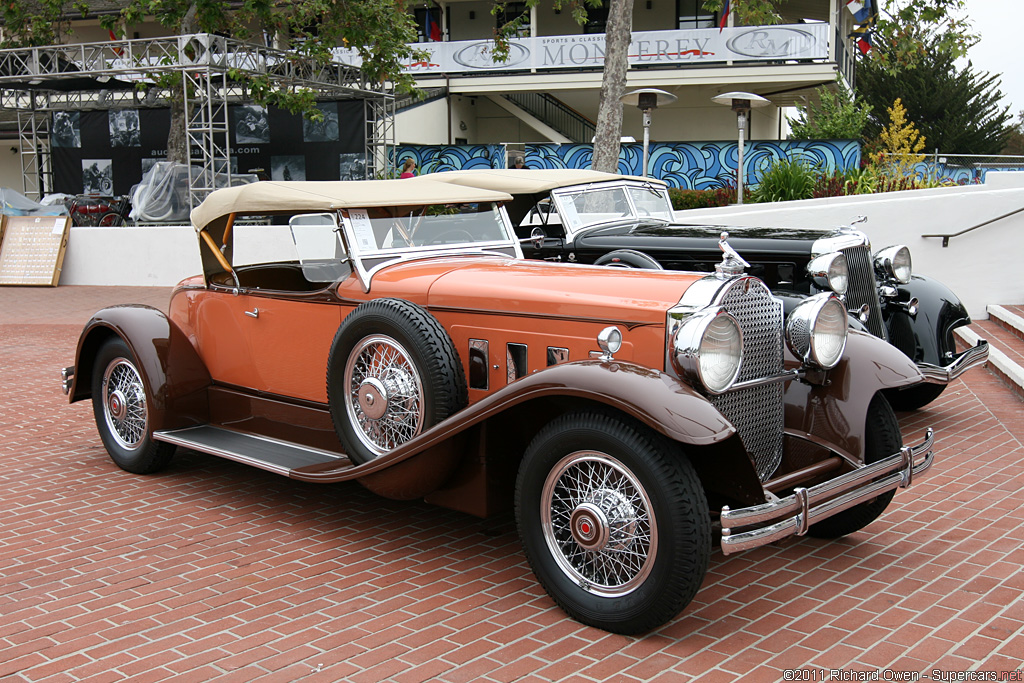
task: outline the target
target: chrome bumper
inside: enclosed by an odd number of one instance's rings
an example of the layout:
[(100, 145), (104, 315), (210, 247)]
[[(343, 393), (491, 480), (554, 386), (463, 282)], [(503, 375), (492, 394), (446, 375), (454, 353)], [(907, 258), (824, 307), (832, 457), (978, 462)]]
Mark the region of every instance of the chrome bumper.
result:
[(75, 366), (69, 366), (71, 367), (66, 367), (61, 370), (62, 389), (64, 394), (68, 395), (70, 391), (75, 371)]
[(989, 346), (987, 341), (982, 339), (973, 347), (956, 356), (953, 362), (947, 366), (939, 366), (926, 363), (916, 365), (924, 377), (924, 381), (928, 383), (946, 384), (957, 378), (968, 369), (987, 362), (989, 354)]
[[(797, 487), (792, 495), (763, 504), (735, 510), (723, 506), (721, 514), (722, 534), (721, 545), (724, 555), (761, 546), (794, 535), (803, 536), (811, 525), (893, 489), (910, 487), (914, 477), (926, 471), (933, 462), (933, 430), (929, 428), (922, 443), (912, 448), (904, 446), (899, 452), (880, 461), (806, 489)], [(786, 518), (771, 525), (733, 534), (733, 528), (767, 524), (781, 518)]]

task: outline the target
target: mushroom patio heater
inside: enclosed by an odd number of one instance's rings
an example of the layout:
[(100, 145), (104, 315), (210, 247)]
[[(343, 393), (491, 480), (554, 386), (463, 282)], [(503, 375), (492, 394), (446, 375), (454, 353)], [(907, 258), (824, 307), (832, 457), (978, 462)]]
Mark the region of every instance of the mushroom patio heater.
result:
[(743, 92), (728, 92), (713, 97), (712, 101), (719, 104), (730, 106), (737, 116), (738, 138), (737, 179), (737, 204), (743, 204), (743, 157), (747, 126), (750, 110), (756, 107), (761, 107), (771, 104), (769, 100), (753, 93)]
[(644, 88), (629, 92), (621, 96), (620, 101), (624, 104), (637, 106), (643, 113), (643, 159), (642, 174), (645, 178), (648, 174), (649, 138), (649, 130), (651, 123), (651, 112), (660, 105), (666, 105), (675, 101), (677, 96), (659, 89), (649, 88)]

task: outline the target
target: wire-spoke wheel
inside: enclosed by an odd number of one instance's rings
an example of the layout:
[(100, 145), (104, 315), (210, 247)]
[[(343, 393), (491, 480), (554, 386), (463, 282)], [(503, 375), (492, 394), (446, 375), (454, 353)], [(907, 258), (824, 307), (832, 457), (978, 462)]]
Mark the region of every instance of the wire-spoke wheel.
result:
[(169, 461), (176, 449), (173, 445), (155, 441), (151, 438), (149, 399), (145, 381), (133, 352), (121, 338), (112, 338), (102, 345), (94, 361), (92, 380), (92, 394), (94, 414), (101, 439), (112, 460), (121, 468), (134, 473), (145, 474), (159, 470)]
[(408, 441), (422, 430), (424, 419), (424, 399), (420, 373), (406, 349), (393, 338), (383, 335), (375, 335), (363, 339), (349, 355), (344, 372), (345, 383), (348, 389), (347, 411), (350, 419), (357, 428), (355, 432), (365, 447), (379, 456)]
[(399, 447), (466, 405), (468, 399), (462, 364), (446, 331), (434, 317), (417, 305), (399, 299), (379, 299), (359, 305), (341, 324), (332, 345), (327, 370), (327, 393), (335, 429), (350, 459), (357, 464), (368, 462)]
[(516, 488), (516, 519), (527, 559), (544, 588), (564, 610), (578, 621), (613, 632), (628, 634), (642, 633), (669, 621), (693, 599), (704, 577), (710, 556), (710, 520), (705, 495), (693, 467), (675, 444), (626, 416), (590, 412), (561, 415), (539, 432), (528, 448), (519, 470)]
[(553, 468), (545, 481), (540, 503), (542, 527), (548, 547), (559, 566), (569, 579), (598, 595), (613, 597), (627, 594), (642, 584), (650, 572), (657, 549), (657, 527), (648, 495), (633, 473), (620, 462), (604, 453), (581, 451), (568, 455)]
[(121, 447), (128, 450), (138, 448), (147, 435), (148, 423), (147, 403), (142, 379), (134, 365), (125, 358), (114, 358), (108, 365), (103, 374), (100, 400), (103, 406), (105, 419), (112, 436)]

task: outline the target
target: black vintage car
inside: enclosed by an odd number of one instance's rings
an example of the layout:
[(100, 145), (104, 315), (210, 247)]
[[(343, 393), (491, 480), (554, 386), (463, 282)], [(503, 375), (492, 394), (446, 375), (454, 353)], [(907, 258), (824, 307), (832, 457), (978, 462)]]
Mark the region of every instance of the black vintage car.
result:
[(530, 258), (634, 268), (670, 269), (713, 273), (730, 246), (737, 264), (746, 267), (746, 273), (759, 277), (785, 302), (786, 312), (810, 295), (833, 291), (844, 300), (853, 326), (890, 342), (916, 363), (926, 381), (888, 393), (889, 402), (897, 409), (914, 410), (929, 403), (966, 370), (987, 361), (988, 345), (986, 341), (957, 354), (952, 330), (972, 322), (958, 297), (941, 283), (927, 276), (913, 273), (910, 253), (906, 246), (894, 245), (873, 252), (866, 234), (852, 227), (813, 229), (754, 228), (680, 224), (675, 221), (665, 182), (582, 170), (495, 170), (431, 174), (430, 179), (508, 192), (515, 198), (505, 206), (523, 244), (524, 256)]

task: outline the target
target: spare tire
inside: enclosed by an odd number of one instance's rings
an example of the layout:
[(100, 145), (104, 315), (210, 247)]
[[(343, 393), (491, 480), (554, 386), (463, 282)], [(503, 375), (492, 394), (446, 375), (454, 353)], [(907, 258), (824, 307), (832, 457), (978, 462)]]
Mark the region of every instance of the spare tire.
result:
[(349, 314), (341, 324), (332, 343), (327, 370), (327, 394), (334, 427), (350, 459), (357, 464), (365, 463), (396, 448), (464, 407), (469, 402), (462, 363), (447, 332), (433, 316), (417, 305), (399, 299), (380, 299), (362, 304)]

